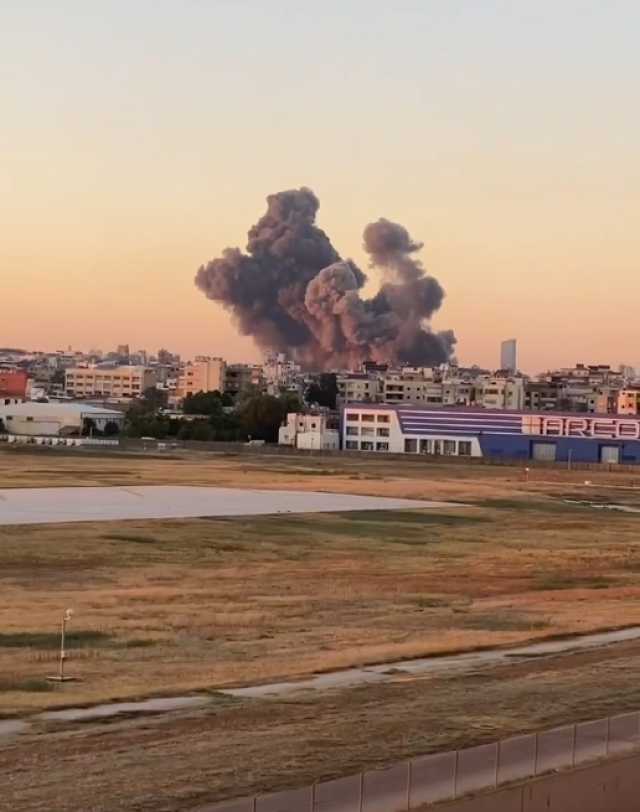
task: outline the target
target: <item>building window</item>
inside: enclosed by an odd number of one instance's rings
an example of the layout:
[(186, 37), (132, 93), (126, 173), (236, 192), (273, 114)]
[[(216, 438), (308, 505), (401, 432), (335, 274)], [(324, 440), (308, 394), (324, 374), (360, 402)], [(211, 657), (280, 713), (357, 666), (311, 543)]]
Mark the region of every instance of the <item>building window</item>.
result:
[(472, 456), (472, 443), (468, 441), (460, 441), (458, 444), (458, 455), (465, 456)]
[(358, 422), (360, 417), (360, 415), (356, 413), (347, 413), (346, 418), (347, 422)]
[(455, 454), (456, 446), (456, 442), (451, 440), (443, 440), (443, 454), (447, 455), (451, 455)]
[(361, 418), (362, 422), (366, 422), (373, 423), (375, 420), (375, 415), (371, 414), (362, 414)]
[(381, 437), (388, 437), (390, 436), (390, 432), (389, 428), (384, 428), (378, 427), (377, 430), (377, 435)]
[(418, 449), (418, 443), (417, 439), (405, 439), (404, 444), (404, 449), (405, 453), (417, 453)]
[(364, 451), (372, 451), (374, 450), (374, 446), (373, 442), (362, 442), (360, 448)]
[(357, 450), (358, 448), (358, 442), (356, 441), (347, 441), (345, 445), (346, 450)]
[(388, 451), (389, 449), (389, 444), (384, 442), (378, 442), (376, 445), (376, 450), (379, 451)]
[(355, 426), (347, 426), (346, 429), (346, 435), (351, 435), (351, 436), (360, 434), (359, 433), (359, 427)]
[(374, 428), (363, 427), (360, 433), (364, 436), (374, 436), (375, 432)]
[(34, 420), (35, 419), (31, 416), (27, 416), (26, 418), (26, 422), (33, 422)]
[(387, 425), (390, 421), (390, 417), (386, 414), (383, 414), (381, 415), (377, 415), (377, 422), (382, 423), (387, 423)]

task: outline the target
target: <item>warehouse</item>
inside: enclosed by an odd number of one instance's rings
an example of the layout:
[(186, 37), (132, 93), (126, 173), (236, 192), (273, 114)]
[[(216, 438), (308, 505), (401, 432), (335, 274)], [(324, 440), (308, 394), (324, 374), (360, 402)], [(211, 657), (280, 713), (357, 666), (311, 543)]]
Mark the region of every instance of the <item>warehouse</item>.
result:
[(24, 402), (19, 403), (0, 405), (0, 417), (6, 434), (27, 437), (55, 437), (79, 435), (83, 432), (102, 434), (107, 428), (107, 433), (118, 433), (124, 425), (124, 415), (121, 411), (97, 408), (80, 402)]
[(640, 416), (625, 416), (606, 414), (585, 414), (549, 412), (537, 413), (465, 407), (433, 407), (410, 405), (389, 406), (361, 404), (350, 404), (342, 408), (341, 439), (343, 449), (351, 450), (494, 458), (552, 460), (571, 462), (640, 464)]

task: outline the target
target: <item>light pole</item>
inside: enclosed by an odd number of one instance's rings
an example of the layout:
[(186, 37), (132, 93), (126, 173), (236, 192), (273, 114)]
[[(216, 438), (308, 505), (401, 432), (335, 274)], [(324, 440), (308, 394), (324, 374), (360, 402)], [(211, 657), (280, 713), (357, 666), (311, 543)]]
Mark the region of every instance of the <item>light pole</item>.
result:
[(74, 613), (72, 609), (67, 609), (64, 614), (61, 623), (61, 628), (58, 675), (47, 678), (52, 681), (61, 682), (72, 681), (74, 678), (65, 675), (66, 650), (65, 646), (66, 640), (66, 629), (67, 625)]

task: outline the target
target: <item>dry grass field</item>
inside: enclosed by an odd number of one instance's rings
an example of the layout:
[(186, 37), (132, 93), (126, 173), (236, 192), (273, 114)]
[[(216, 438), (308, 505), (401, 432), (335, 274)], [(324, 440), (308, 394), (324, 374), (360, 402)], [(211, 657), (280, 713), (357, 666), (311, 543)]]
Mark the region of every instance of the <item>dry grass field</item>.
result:
[(0, 812), (193, 812), (200, 804), (260, 791), (285, 789), (393, 763), (435, 751), (491, 741), (499, 737), (640, 708), (640, 643), (633, 643), (560, 657), (510, 665), (452, 678), (429, 678), (319, 694), (303, 693), (284, 700), (220, 703), (200, 712), (134, 720), (118, 720), (5, 741), (0, 749)]
[(7, 447), (0, 449), (0, 489), (13, 487), (171, 485), (203, 485), (250, 488), (308, 490), (411, 498), (446, 499), (474, 499), (524, 493), (548, 493), (559, 489), (584, 491), (584, 481), (588, 480), (595, 486), (640, 489), (640, 469), (637, 476), (599, 471), (588, 472), (555, 468), (532, 468), (526, 476), (523, 468), (442, 462), (427, 458), (405, 460), (385, 459), (384, 455), (373, 454), (368, 458), (274, 456), (254, 455), (216, 455), (203, 452), (129, 452)]
[[(528, 639), (640, 622), (640, 543), (636, 516), (565, 505), (555, 498), (539, 496), (481, 498), (475, 506), (438, 511), (404, 511), (214, 519), (0, 527), (0, 714), (19, 713), (42, 707), (208, 689), (292, 677), (350, 666), (516, 642)], [(76, 613), (69, 628), (70, 670), (80, 681), (54, 691), (42, 678), (55, 669), (59, 618), (68, 606)], [(404, 486), (417, 496), (431, 490), (430, 481), (406, 480)]]
[[(427, 511), (0, 527), (0, 715), (24, 714), (36, 708), (209, 689), (213, 703), (201, 711), (35, 730), (26, 736), (2, 740), (0, 748), (0, 812), (120, 812), (181, 812), (220, 798), (299, 785), (446, 748), (467, 745), (522, 731), (640, 707), (640, 642), (512, 664), (447, 678), (429, 677), (324, 693), (303, 692), (280, 699), (237, 701), (216, 696), (216, 688), (369, 663), (640, 622), (640, 545), (637, 516), (563, 504), (562, 495), (639, 503), (636, 479), (612, 474), (534, 468), (528, 477), (515, 468), (372, 460), (218, 457), (197, 454), (160, 457), (142, 454), (31, 453), (0, 451), (0, 487), (83, 485), (185, 484), (294, 489), (462, 501), (469, 506)], [(69, 629), (70, 672), (80, 680), (55, 691), (43, 678), (56, 666), (57, 625), (67, 606), (76, 610)]]

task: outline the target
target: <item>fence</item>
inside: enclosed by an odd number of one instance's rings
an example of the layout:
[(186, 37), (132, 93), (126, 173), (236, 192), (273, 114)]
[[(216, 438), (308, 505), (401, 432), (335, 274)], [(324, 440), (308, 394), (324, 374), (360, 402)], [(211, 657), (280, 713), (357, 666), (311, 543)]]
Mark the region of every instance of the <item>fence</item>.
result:
[(340, 450), (300, 449), (288, 446), (270, 445), (259, 446), (240, 443), (209, 441), (178, 441), (173, 438), (158, 440), (121, 437), (118, 443), (121, 451), (191, 451), (232, 456), (244, 455), (252, 456), (314, 458), (359, 460), (395, 462), (406, 462), (410, 464), (427, 466), (452, 465), (487, 467), (513, 467), (562, 471), (566, 470), (634, 474), (633, 484), (637, 484), (640, 473), (640, 463), (613, 463), (549, 460), (534, 460), (527, 457), (496, 456), (492, 457), (474, 457), (447, 455), (432, 455), (396, 452), (381, 452)]
[(640, 711), (505, 739), (490, 744), (417, 758), (385, 769), (367, 771), (357, 775), (314, 784), (300, 789), (260, 795), (199, 807), (197, 812), (405, 812), (424, 805), (453, 800), (468, 794), (496, 788), (504, 784), (532, 778), (543, 774), (584, 764), (591, 761), (628, 754), (640, 748)]

